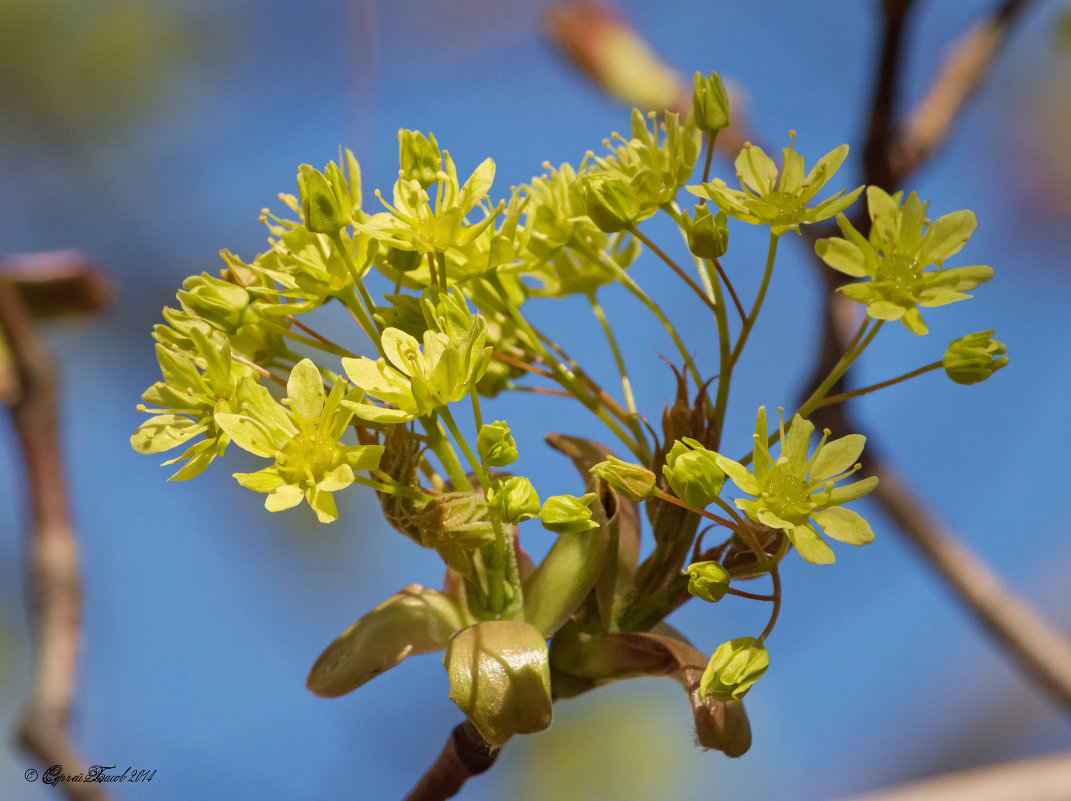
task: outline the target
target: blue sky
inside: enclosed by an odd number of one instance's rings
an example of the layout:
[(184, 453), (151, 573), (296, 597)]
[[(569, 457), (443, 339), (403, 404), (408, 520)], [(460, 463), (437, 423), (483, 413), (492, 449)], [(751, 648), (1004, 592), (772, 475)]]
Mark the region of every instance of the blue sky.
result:
[[(466, 173), (487, 155), (496, 158), (498, 194), (541, 171), (541, 162), (575, 161), (629, 121), (626, 111), (578, 78), (540, 34), (541, 3), (491, 2), (229, 2), (169, 5), (202, 18), (207, 38), (180, 61), (155, 112), (90, 144), (85, 162), (50, 144), (9, 144), (0, 166), (0, 252), (77, 247), (107, 265), (117, 279), (118, 303), (101, 322), (57, 324), (48, 335), (64, 371), (64, 430), (86, 582), (85, 649), (73, 731), (89, 761), (158, 769), (152, 784), (115, 790), (116, 798), (401, 798), (459, 719), (437, 656), (415, 658), (344, 699), (324, 702), (304, 690), (304, 676), (321, 649), (362, 613), (411, 581), (437, 586), (441, 565), (383, 524), (370, 497), (355, 491), (343, 501), (341, 523), (320, 527), (306, 509), (271, 516), (228, 476), (250, 464), (235, 452), (192, 483), (168, 484), (165, 469), (129, 450), (139, 394), (158, 375), (148, 332), (186, 274), (218, 270), (221, 247), (250, 258), (265, 247), (258, 211), (293, 188), (298, 163), (322, 164), (350, 145), (363, 163), (366, 194), (393, 181), (398, 127), (432, 130)], [(666, 680), (631, 681), (560, 705), (551, 732), (510, 742), (495, 770), (468, 785), (460, 798), (537, 797), (532, 782), (559, 782), (561, 798), (705, 797), (738, 801), (818, 801), (942, 769), (1068, 747), (1069, 726), (1008, 664), (886, 521), (871, 509), (878, 541), (859, 550), (840, 547), (835, 568), (785, 564), (785, 610), (771, 641), (771, 670), (747, 698), (756, 744), (736, 762), (694, 748), (684, 693)], [(967, 390), (934, 373), (859, 403), (858, 411), (893, 462), (948, 525), (1065, 632), (1071, 625), (1065, 578), (1071, 561), (1061, 451), (1069, 441), (1066, 219), (1039, 214), (1017, 176), (1039, 154), (1015, 148), (1017, 132), (1030, 127), (1015, 99), (1064, 73), (1051, 41), (1057, 2), (1035, 4), (945, 149), (911, 184), (938, 214), (969, 206), (980, 225), (960, 263), (991, 263), (997, 274), (971, 301), (928, 313), (932, 334), (921, 339), (891, 325), (864, 359), (857, 380), (867, 384), (935, 360), (953, 337), (994, 326), (1013, 362), (990, 382)], [(717, 69), (745, 89), (752, 127), (763, 140), (779, 146), (793, 127), (809, 162), (841, 142), (858, 142), (877, 35), (869, 3), (631, 1), (625, 15), (682, 71)], [(726, 442), (747, 447), (757, 404), (790, 406), (815, 346), (817, 295), (802, 245), (790, 241), (739, 373)], [(0, 508), (0, 729), (10, 729), (31, 677), (22, 600), (20, 507), (11, 501)], [(521, 395), (484, 411), (514, 425), (525, 470), (545, 494), (579, 490), (570, 466), (541, 443), (548, 417), (557, 430), (601, 437), (589, 417)], [(918, 98), (948, 45), (989, 2), (920, 2), (908, 49), (905, 97)], [(607, 290), (603, 303), (620, 320), (642, 408), (655, 417), (672, 386), (655, 350), (666, 350), (624, 293)], [(671, 619), (703, 650), (762, 626), (764, 611), (732, 599), (716, 607), (691, 605)], [(582, 305), (547, 301), (535, 314), (609, 385), (614, 370)], [(707, 321), (645, 255), (633, 276), (683, 316), (682, 332), (704, 358), (714, 353)], [(738, 226), (726, 265), (746, 295), (756, 289), (766, 241)], [(21, 801), (49, 798), (50, 789), (21, 779), (29, 759), (6, 744), (0, 748), (0, 796)], [(0, 455), (0, 487), (18, 487), (22, 476), (6, 429)], [(582, 775), (597, 763), (623, 785), (585, 790)], [(532, 551), (547, 547), (545, 531), (528, 525)], [(991, 732), (957, 749), (962, 730)]]

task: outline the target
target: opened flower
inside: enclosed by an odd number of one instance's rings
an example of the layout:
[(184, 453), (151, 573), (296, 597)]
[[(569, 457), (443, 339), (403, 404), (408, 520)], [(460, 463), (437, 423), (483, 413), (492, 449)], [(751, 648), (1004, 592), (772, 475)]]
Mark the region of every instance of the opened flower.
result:
[(395, 408), (386, 408), (369, 403), (346, 400), (342, 402), (360, 417), (369, 421), (390, 423), (405, 422), (426, 414), (447, 403), (459, 400), (467, 395), (484, 374), (491, 357), (491, 347), (485, 347), (486, 323), (481, 316), (474, 316), (467, 332), (453, 337), (440, 331), (424, 331), (423, 345), (413, 336), (395, 328), (384, 329), (381, 342), (386, 359), (373, 360), (366, 357), (342, 359), (342, 364), (351, 381), (368, 395)]
[(716, 457), (718, 465), (742, 491), (754, 497), (749, 500), (736, 499), (735, 503), (751, 520), (784, 532), (806, 561), (821, 564), (832, 563), (835, 557), (832, 550), (819, 535), (815, 523), (829, 537), (853, 545), (862, 545), (871, 542), (874, 536), (869, 524), (857, 513), (841, 506), (872, 491), (879, 481), (875, 476), (840, 486), (834, 486), (855, 473), (861, 467), (856, 462), (863, 449), (865, 436), (850, 434), (827, 443), (828, 429), (812, 455), (808, 458), (809, 441), (814, 428), (813, 424), (796, 414), (787, 433), (781, 421), (781, 455), (775, 460), (769, 454), (765, 407), (760, 407), (757, 416), (753, 455), (753, 473), (739, 463), (720, 455)]
[(847, 144), (842, 145), (820, 158), (810, 172), (806, 174), (803, 157), (794, 149), (795, 132), (790, 130), (791, 144), (783, 150), (783, 164), (780, 173), (774, 161), (758, 147), (747, 141), (734, 163), (743, 190), (730, 189), (724, 181), (716, 179), (698, 186), (688, 186), (689, 192), (712, 201), (734, 219), (761, 225), (770, 224), (772, 235), (779, 236), (790, 230), (799, 231), (799, 225), (818, 222), (835, 216), (853, 203), (862, 191), (862, 186), (848, 193), (844, 190), (811, 208), (807, 205), (832, 177), (844, 160), (849, 149)]
[(377, 469), (383, 450), (382, 446), (347, 446), (339, 441), (352, 419), (352, 412), (342, 407), (341, 402), (348, 388), (344, 381), (335, 381), (329, 394), (325, 394), (319, 371), (311, 360), (304, 359), (293, 368), (287, 384), (288, 406), (278, 404), (267, 390), (250, 379), (243, 379), (238, 390), (238, 406), (243, 413), (216, 413), (215, 421), (239, 447), (256, 455), (274, 459), (274, 465), (253, 473), (235, 473), (234, 477), (243, 487), (267, 494), (264, 507), (273, 512), (294, 507), (305, 498), (322, 523), (332, 522), (338, 515), (332, 493), (353, 484), (355, 471)]
[(844, 236), (818, 240), (815, 252), (827, 265), (849, 276), (868, 279), (839, 288), (845, 297), (866, 305), (868, 316), (881, 320), (900, 320), (907, 329), (919, 335), (929, 332), (918, 308), (943, 305), (971, 297), (966, 292), (989, 280), (994, 272), (982, 264), (943, 270), (943, 262), (960, 251), (977, 227), (974, 214), (967, 210), (950, 213), (930, 222), (926, 217), (927, 205), (912, 191), (904, 201), (902, 191), (891, 196), (874, 185), (866, 190), (869, 212), (872, 223), (869, 238), (860, 234), (842, 214), (837, 221)]

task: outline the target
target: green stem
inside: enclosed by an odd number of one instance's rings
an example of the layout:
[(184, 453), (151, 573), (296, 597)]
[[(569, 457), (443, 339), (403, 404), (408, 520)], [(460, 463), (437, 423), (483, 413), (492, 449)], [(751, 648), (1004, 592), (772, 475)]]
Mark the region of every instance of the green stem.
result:
[[(707, 143), (704, 168), (703, 172), (702, 183), (707, 183), (709, 179), (709, 175), (711, 167), (717, 133), (716, 131), (707, 134)], [(705, 203), (705, 198), (700, 202)]]
[(715, 451), (719, 448), (724, 424), (734, 363), (730, 352), (730, 332), (721, 284), (718, 280), (713, 285), (717, 305), (716, 317), (719, 345), (719, 372), (715, 403), (711, 418), (712, 446)]
[(685, 365), (697, 386), (701, 386), (703, 382), (693, 358), (686, 348), (678, 333), (664, 312), (626, 272), (611, 261), (602, 260), (603, 264), (609, 266), (615, 271), (618, 281), (642, 303), (655, 317), (660, 323), (678, 350)]
[(447, 287), (447, 265), (445, 256), (445, 252), (436, 252), (436, 259), (439, 268), (438, 270), (439, 284), (441, 288), (446, 289)]
[(443, 434), (435, 415), (431, 415), (426, 418), (420, 418), (422, 425), (425, 429), (429, 448), (439, 459), (447, 473), (453, 485), (454, 491), (472, 491), (472, 486), (452, 447)]
[[(488, 578), (489, 592), (488, 605), (491, 611), (498, 613), (504, 611), (506, 604), (504, 586), (507, 579), (507, 549), (511, 546), (507, 542), (503, 526), (497, 515), (492, 512), (491, 517), (495, 538)], [(486, 498), (490, 484), (489, 474), (485, 465), (474, 454), (447, 407), (443, 407), (439, 412), (454, 439), (462, 451), (480, 482)], [(513, 599), (519, 599), (520, 585), (518, 580), (514, 589)]]
[(381, 482), (366, 478), (355, 474), (353, 478), (354, 482), (363, 486), (369, 487), (375, 490), (392, 495), (406, 498), (417, 501), (429, 501), (433, 498), (427, 494), (399, 484)]
[(505, 301), (503, 292), (503, 307), (520, 328), (528, 334), (531, 345), (550, 368), (556, 381), (610, 429), (618, 438), (637, 458), (644, 459), (644, 450), (607, 412), (591, 395), (583, 385), (543, 344), (541, 336), (521, 314), (517, 308)]
[(261, 327), (275, 331), (281, 335), (306, 345), (336, 356), (355, 358), (355, 354), (334, 343), (302, 335), (281, 324), (262, 318), (260, 322)]
[(478, 393), (475, 384), (470, 391), (470, 395), (477, 435), (483, 426), (483, 420)]
[(620, 377), (623, 395), (628, 410), (631, 415), (637, 415), (637, 409), (630, 381), (621, 351), (609, 323), (601, 306), (598, 302), (595, 293), (591, 292), (588, 297), (594, 315), (599, 323), (613, 355)]
[(634, 225), (630, 225), (628, 230), (647, 247), (662, 259), (712, 311), (717, 312), (715, 304), (699, 285), (678, 265)]
[(771, 231), (766, 264), (760, 288), (753, 306), (744, 322), (738, 339), (731, 356), (731, 365), (735, 365), (740, 356), (763, 303), (770, 281), (774, 264), (779, 237), (775, 235)]
[(819, 408), (841, 402), (885, 388), (933, 370), (944, 366), (941, 360), (930, 364), (892, 379), (877, 383), (851, 391), (829, 396), (822, 400), (815, 408)]
[[(852, 364), (867, 347), (881, 328), (884, 321), (879, 320), (871, 328), (859, 344), (849, 349), (836, 364), (829, 374), (802, 405), (796, 413), (805, 418), (816, 408), (820, 405), (826, 394), (844, 374)], [(853, 341), (858, 341), (862, 333), (871, 322), (870, 318), (865, 318)]]
[(359, 325), (375, 346), (380, 356), (385, 356), (380, 339), (378, 328), (369, 316), (358, 297), (356, 291), (353, 286), (348, 286), (335, 295), (347, 308), (357, 321)]

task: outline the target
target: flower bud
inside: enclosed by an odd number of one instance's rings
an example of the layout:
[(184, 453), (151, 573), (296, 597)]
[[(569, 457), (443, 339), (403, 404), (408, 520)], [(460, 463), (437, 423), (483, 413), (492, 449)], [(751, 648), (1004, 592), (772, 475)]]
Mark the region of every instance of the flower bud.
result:
[(500, 746), (514, 735), (538, 732), (549, 727), (552, 717), (552, 706), (548, 649), (542, 634), (530, 624), (513, 620), (489, 620), (458, 631), (447, 644), (444, 661), (450, 680), (450, 696), (489, 744)]
[(983, 332), (973, 333), (952, 342), (943, 357), (942, 363), (949, 378), (957, 383), (967, 385), (982, 381), (1007, 364), (1009, 360), (1003, 343), (992, 339), (993, 329)]
[(640, 501), (649, 497), (654, 493), (656, 477), (654, 473), (643, 466), (626, 462), (611, 455), (604, 461), (594, 465), (588, 472), (604, 479), (613, 490), (623, 497), (633, 501)]
[(400, 170), (405, 180), (416, 180), (425, 190), (438, 180), (438, 175), (442, 169), (443, 163), (441, 152), (434, 136), (430, 134), (426, 137), (418, 131), (401, 129), (398, 134)]
[(538, 517), (540, 513), (540, 500), (534, 487), (526, 477), (511, 477), (495, 481), (490, 486), (487, 497), (488, 506), (492, 508), (505, 523), (514, 524)]
[(613, 180), (601, 175), (591, 175), (585, 185), (585, 195), (586, 213), (599, 229), (607, 233), (615, 233), (627, 228), (640, 217), (640, 211), (638, 201), (634, 193), (627, 183), (621, 180)]
[(348, 198), (348, 194), (343, 198), (340, 187), (332, 186), (325, 175), (308, 164), (301, 164), (297, 177), (303, 217), (307, 229), (311, 232), (325, 234), (335, 234), (349, 223), (349, 216), (345, 208)]
[(691, 595), (710, 602), (717, 602), (725, 595), (730, 583), (730, 574), (718, 561), (705, 561), (691, 564), (683, 572), (689, 575), (688, 591)]
[(720, 77), (717, 72), (712, 72), (706, 76), (697, 71), (694, 77), (693, 108), (696, 127), (707, 132), (714, 133), (730, 125), (730, 111), (728, 98)]
[(553, 532), (560, 534), (581, 533), (597, 527), (597, 523), (591, 519), (592, 511), (589, 507), (595, 499), (595, 493), (588, 493), (578, 498), (570, 495), (551, 496), (544, 503), (540, 511), (540, 518), (543, 526)]
[(477, 450), (481, 459), (485, 464), (496, 467), (506, 466), (517, 460), (518, 453), (516, 444), (509, 427), (504, 420), (482, 425), (477, 436)]
[(675, 495), (692, 508), (701, 509), (710, 504), (719, 494), (725, 479), (725, 475), (715, 462), (715, 453), (702, 446), (698, 441), (687, 437), (676, 441), (666, 457), (666, 463), (663, 467), (663, 473)]
[(711, 696), (717, 700), (725, 701), (741, 699), (764, 673), (769, 665), (769, 656), (764, 646), (753, 637), (742, 637), (722, 644), (714, 652), (702, 676), (699, 691), (701, 697)]
[(695, 211), (695, 219), (687, 235), (688, 245), (692, 253), (700, 258), (713, 259), (720, 258), (727, 250), (729, 234), (727, 226), (727, 214), (723, 211), (718, 211), (716, 215), (711, 215), (709, 208), (705, 205), (697, 205)]

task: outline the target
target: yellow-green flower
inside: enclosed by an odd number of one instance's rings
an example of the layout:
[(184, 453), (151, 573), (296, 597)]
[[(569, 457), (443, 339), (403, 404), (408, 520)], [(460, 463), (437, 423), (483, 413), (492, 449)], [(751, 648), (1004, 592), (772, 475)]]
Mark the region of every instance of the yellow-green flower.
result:
[(342, 403), (365, 420), (388, 423), (405, 422), (424, 415), (445, 404), (459, 400), (467, 395), (484, 374), (491, 357), (491, 348), (484, 345), (486, 338), (486, 323), (481, 316), (474, 316), (467, 332), (453, 337), (440, 331), (429, 330), (424, 332), (423, 345), (414, 337), (396, 328), (384, 329), (381, 340), (386, 359), (373, 360), (366, 357), (342, 359), (342, 364), (351, 381), (366, 394), (395, 408), (386, 408), (363, 402), (346, 400)]
[(806, 174), (803, 157), (794, 149), (795, 132), (791, 131), (791, 145), (783, 150), (783, 165), (780, 172), (774, 162), (758, 147), (747, 142), (734, 163), (743, 190), (730, 189), (721, 178), (687, 189), (695, 195), (709, 199), (733, 218), (760, 225), (770, 224), (773, 235), (779, 236), (789, 230), (799, 231), (799, 225), (813, 223), (831, 218), (850, 206), (862, 192), (862, 186), (847, 193), (842, 190), (830, 198), (812, 207), (807, 205), (832, 177), (844, 160), (849, 149), (847, 144), (841, 145), (820, 158), (810, 172)]
[(834, 486), (859, 470), (858, 460), (866, 441), (862, 435), (850, 434), (827, 443), (828, 429), (808, 459), (809, 440), (814, 430), (813, 424), (796, 414), (787, 433), (781, 423), (781, 455), (775, 460), (769, 454), (765, 407), (760, 407), (757, 416), (753, 455), (753, 473), (741, 464), (719, 454), (716, 459), (718, 465), (744, 493), (753, 497), (749, 500), (736, 499), (735, 504), (752, 520), (774, 529), (782, 529), (806, 561), (820, 564), (833, 563), (834, 552), (820, 537), (815, 524), (828, 536), (851, 545), (862, 545), (873, 541), (873, 532), (864, 517), (840, 505), (864, 496), (876, 487), (879, 479), (872, 477), (841, 486)]
[(354, 472), (377, 469), (383, 450), (382, 446), (348, 446), (339, 441), (353, 416), (340, 403), (348, 390), (345, 382), (336, 381), (326, 396), (319, 371), (311, 360), (305, 358), (293, 368), (287, 384), (287, 406), (278, 404), (265, 388), (246, 378), (239, 386), (238, 397), (240, 413), (216, 413), (215, 421), (239, 447), (256, 455), (274, 459), (274, 465), (253, 473), (235, 473), (234, 477), (244, 487), (267, 494), (264, 507), (273, 512), (297, 506), (304, 497), (323, 524), (337, 519), (337, 510), (332, 494), (354, 483)]
[(849, 276), (866, 279), (839, 288), (846, 298), (865, 304), (869, 317), (881, 320), (900, 320), (907, 329), (919, 335), (929, 332), (918, 308), (943, 305), (971, 297), (966, 292), (989, 280), (994, 272), (982, 264), (943, 270), (943, 262), (960, 251), (976, 228), (975, 214), (967, 210), (950, 213), (930, 222), (926, 217), (927, 206), (913, 191), (904, 200), (902, 191), (891, 196), (877, 186), (866, 189), (871, 225), (869, 239), (860, 234), (842, 214), (837, 220), (844, 237), (821, 239), (816, 244), (816, 253), (829, 266)]

